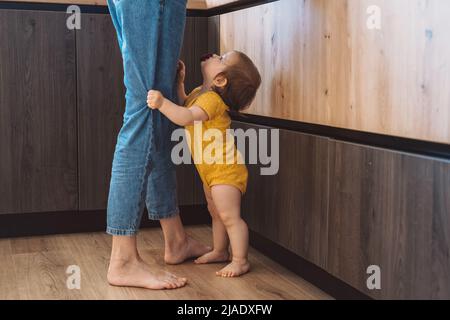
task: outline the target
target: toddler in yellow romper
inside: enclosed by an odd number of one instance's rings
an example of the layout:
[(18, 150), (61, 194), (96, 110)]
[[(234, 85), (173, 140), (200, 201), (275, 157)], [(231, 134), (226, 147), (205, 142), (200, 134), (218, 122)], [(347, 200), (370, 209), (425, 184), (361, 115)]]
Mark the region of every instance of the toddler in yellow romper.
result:
[[(228, 113), (229, 108), (218, 94), (212, 91), (201, 94), (201, 86), (192, 91), (184, 104), (188, 109), (194, 105), (201, 107), (208, 115), (208, 121), (198, 122), (196, 126), (192, 125), (186, 126), (186, 136), (190, 137), (190, 143), (189, 147), (194, 160), (200, 150), (205, 151), (201, 154), (202, 158), (196, 163), (196, 167), (203, 184), (209, 189), (213, 186), (222, 184), (235, 186), (244, 194), (246, 190), (248, 174), (246, 166), (242, 162), (238, 163), (238, 158), (242, 158), (236, 149), (234, 142), (227, 145), (227, 129), (230, 129), (231, 119)], [(201, 135), (211, 129), (220, 131), (221, 139), (212, 142), (201, 139)], [(213, 154), (210, 156), (209, 152), (205, 152), (211, 143), (216, 143), (213, 149), (222, 151), (220, 155)], [(227, 162), (227, 155), (233, 157), (232, 160)], [(197, 135), (194, 131), (197, 130)]]
[[(212, 217), (213, 237), (213, 250), (194, 261), (199, 264), (230, 261), (229, 244), (232, 252), (231, 262), (215, 274), (224, 277), (236, 277), (248, 272), (250, 268), (248, 260), (248, 227), (241, 217), (240, 209), (241, 205), (241, 197), (246, 193), (248, 174), (247, 169), (235, 147), (234, 142), (230, 142), (227, 132), (231, 124), (230, 112), (238, 112), (247, 108), (252, 102), (261, 83), (261, 77), (253, 62), (244, 54), (238, 51), (232, 51), (220, 56), (213, 54), (207, 55), (202, 58), (201, 67), (203, 78), (203, 84), (186, 96), (184, 87), (185, 71), (184, 63), (180, 60), (178, 71), (178, 95), (180, 106), (163, 97), (159, 91), (150, 90), (148, 94), (148, 106), (153, 109), (158, 109), (173, 122), (185, 128), (189, 143), (189, 148), (202, 181), (205, 194), (208, 204), (208, 209)], [(206, 140), (204, 135), (212, 138)]]

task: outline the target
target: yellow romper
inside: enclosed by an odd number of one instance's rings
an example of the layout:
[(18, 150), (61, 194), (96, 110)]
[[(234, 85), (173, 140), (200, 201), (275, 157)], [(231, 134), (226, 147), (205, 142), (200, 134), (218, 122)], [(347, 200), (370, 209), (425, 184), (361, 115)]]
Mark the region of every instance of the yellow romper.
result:
[[(185, 102), (185, 107), (189, 108), (195, 105), (203, 109), (209, 115), (209, 120), (185, 127), (187, 140), (191, 154), (202, 182), (209, 188), (214, 185), (231, 185), (237, 187), (243, 195), (247, 189), (248, 171), (246, 166), (242, 161), (242, 157), (230, 136), (226, 134), (226, 130), (230, 129), (231, 119), (228, 113), (229, 108), (218, 94), (213, 91), (209, 91), (199, 95), (201, 87), (198, 87), (190, 93)], [(209, 129), (217, 129), (213, 130), (206, 131)]]

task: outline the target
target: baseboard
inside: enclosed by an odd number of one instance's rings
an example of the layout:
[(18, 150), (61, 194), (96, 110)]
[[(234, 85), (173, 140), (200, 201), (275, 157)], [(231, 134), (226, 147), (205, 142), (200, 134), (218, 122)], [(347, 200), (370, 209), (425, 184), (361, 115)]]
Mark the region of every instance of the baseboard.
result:
[(301, 277), (336, 299), (341, 300), (371, 300), (373, 299), (352, 287), (346, 283), (330, 274), (324, 270), (283, 247), (253, 231), (250, 231), (250, 242), (251, 246), (266, 256), (270, 258)]
[[(5, 238), (31, 236), (74, 233), (93, 232), (100, 232), (106, 230), (106, 210), (97, 210), (93, 211), (74, 211), (52, 212), (0, 214), (0, 238)], [(190, 225), (207, 224), (211, 223), (210, 216), (205, 205), (189, 205), (187, 206), (180, 206), (180, 215), (184, 225)], [(141, 228), (159, 227), (159, 222), (150, 220), (147, 218), (147, 210), (144, 209)]]

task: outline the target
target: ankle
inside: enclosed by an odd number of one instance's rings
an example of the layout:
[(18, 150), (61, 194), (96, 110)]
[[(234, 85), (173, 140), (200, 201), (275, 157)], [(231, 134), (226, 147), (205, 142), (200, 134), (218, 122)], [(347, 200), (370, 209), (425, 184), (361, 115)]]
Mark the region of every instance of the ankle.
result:
[(184, 247), (188, 245), (189, 237), (185, 234), (170, 239), (165, 241), (165, 246), (167, 250), (172, 251), (178, 251), (179, 249)]
[(246, 257), (233, 257), (232, 260), (232, 262), (238, 264), (243, 265), (248, 263), (248, 258)]
[(211, 252), (215, 253), (216, 254), (225, 255), (229, 255), (229, 253), (228, 249), (219, 249), (213, 248)]
[(121, 256), (114, 256), (112, 255), (110, 259), (110, 266), (112, 265), (118, 267), (124, 266), (127, 265), (134, 263), (137, 263), (141, 261), (141, 259), (139, 256), (139, 255)]

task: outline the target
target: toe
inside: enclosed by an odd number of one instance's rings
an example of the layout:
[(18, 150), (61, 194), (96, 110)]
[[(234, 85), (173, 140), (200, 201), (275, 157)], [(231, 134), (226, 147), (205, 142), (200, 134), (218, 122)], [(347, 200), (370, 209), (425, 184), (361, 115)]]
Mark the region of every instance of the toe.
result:
[(172, 280), (169, 281), (172, 288), (173, 289), (178, 288), (179, 286), (179, 281), (176, 279)]

